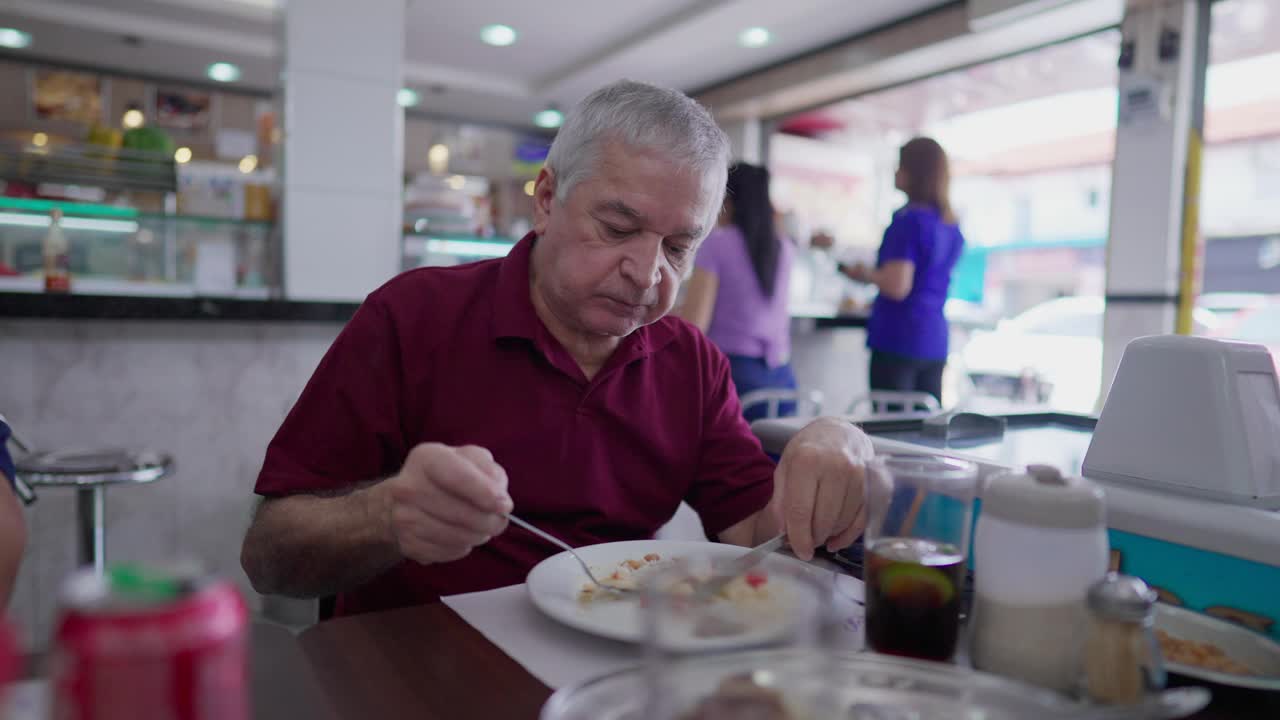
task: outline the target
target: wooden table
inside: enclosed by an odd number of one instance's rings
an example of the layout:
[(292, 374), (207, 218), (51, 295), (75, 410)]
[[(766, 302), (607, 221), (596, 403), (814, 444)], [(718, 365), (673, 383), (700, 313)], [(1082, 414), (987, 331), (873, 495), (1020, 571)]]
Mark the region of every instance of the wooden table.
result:
[(333, 706), (342, 720), (363, 718), (433, 720), (490, 720), (535, 720), (552, 691), (444, 604), (435, 604), (329, 620), (303, 632), (299, 640), (321, 685), (327, 689)]
[[(444, 604), (435, 604), (336, 619), (311, 627), (296, 638), (280, 627), (259, 623), (252, 628), (254, 720), (305, 718), (309, 720), (492, 720), (536, 720), (551, 691)], [(1193, 720), (1274, 720), (1280, 717), (1280, 693), (1266, 694), (1214, 686), (1214, 702)], [(37, 657), (27, 657), (28, 677), (38, 675), (42, 664)]]
[[(306, 718), (310, 720), (342, 720), (360, 715), (339, 715), (329, 693), (319, 682), (311, 662), (302, 651), (297, 638), (288, 630), (278, 625), (254, 621), (250, 629), (252, 692), (251, 700), (254, 720), (272, 720), (290, 718)], [(47, 672), (48, 656), (42, 652), (24, 656), (22, 679), (27, 680), (39, 678)]]
[[(321, 686), (327, 690), (333, 709), (341, 720), (364, 718), (431, 720), (489, 720), (536, 720), (551, 691), (448, 607), (439, 603), (386, 612), (332, 620), (307, 629), (299, 640)], [(1280, 693), (1269, 695), (1214, 686), (1214, 702), (1193, 720), (1274, 720), (1280, 717)], [(273, 716), (260, 716), (257, 720), (274, 720)]]

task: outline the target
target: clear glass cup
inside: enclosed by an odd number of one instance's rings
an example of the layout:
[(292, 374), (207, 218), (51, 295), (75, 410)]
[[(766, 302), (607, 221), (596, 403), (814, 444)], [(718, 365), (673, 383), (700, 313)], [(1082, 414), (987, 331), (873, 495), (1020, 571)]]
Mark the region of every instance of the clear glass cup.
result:
[(961, 605), (974, 502), (978, 485), (978, 465), (958, 459), (924, 455), (890, 455), (876, 457), (869, 463), (867, 488), (868, 522), (865, 538), (864, 574), (866, 605), (866, 636), (868, 646), (878, 652), (926, 660), (947, 661), (953, 657), (958, 642)]
[(790, 717), (825, 717), (835, 682), (827, 656), (829, 641), (838, 631), (831, 605), (833, 574), (785, 556), (774, 554), (709, 597), (699, 589), (704, 581), (716, 577), (727, 555), (684, 557), (642, 579), (642, 610), (646, 633), (645, 680), (646, 685), (645, 720), (678, 720), (707, 717), (771, 717), (784, 709)]

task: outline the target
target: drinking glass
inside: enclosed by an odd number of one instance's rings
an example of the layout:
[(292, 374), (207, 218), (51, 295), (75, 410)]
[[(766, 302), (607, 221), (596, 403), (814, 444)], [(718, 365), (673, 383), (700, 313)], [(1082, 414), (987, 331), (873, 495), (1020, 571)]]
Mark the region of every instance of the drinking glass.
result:
[(961, 602), (974, 501), (978, 483), (978, 465), (964, 460), (926, 455), (892, 455), (875, 457), (869, 464), (867, 485), (868, 523), (865, 537), (866, 643), (877, 652), (927, 660), (946, 661), (953, 657), (958, 642)]

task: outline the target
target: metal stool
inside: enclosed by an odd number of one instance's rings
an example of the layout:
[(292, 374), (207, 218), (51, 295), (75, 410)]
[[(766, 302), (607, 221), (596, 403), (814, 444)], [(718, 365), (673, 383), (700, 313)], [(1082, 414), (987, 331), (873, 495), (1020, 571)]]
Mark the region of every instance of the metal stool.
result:
[(74, 487), (77, 494), (78, 561), (81, 566), (91, 565), (100, 576), (105, 567), (105, 511), (106, 489), (111, 485), (151, 483), (171, 473), (174, 465), (170, 455), (146, 451), (130, 451), (119, 449), (89, 451), (61, 451), (38, 453), (22, 457), (16, 464), (19, 477), (32, 487)]

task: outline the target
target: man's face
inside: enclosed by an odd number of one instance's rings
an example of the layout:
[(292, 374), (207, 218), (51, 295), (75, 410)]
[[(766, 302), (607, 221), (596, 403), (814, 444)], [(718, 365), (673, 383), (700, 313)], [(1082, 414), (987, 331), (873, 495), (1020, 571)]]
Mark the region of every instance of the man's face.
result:
[(538, 177), (534, 197), (534, 229), (539, 237), (534, 254), (534, 287), (557, 319), (571, 331), (588, 335), (622, 337), (641, 326), (657, 321), (672, 308), (680, 281), (692, 264), (698, 243), (706, 235), (713, 193), (701, 173), (653, 151), (638, 150), (616, 143), (604, 145), (594, 173), (574, 186), (563, 204), (555, 199), (555, 177), (545, 168)]

